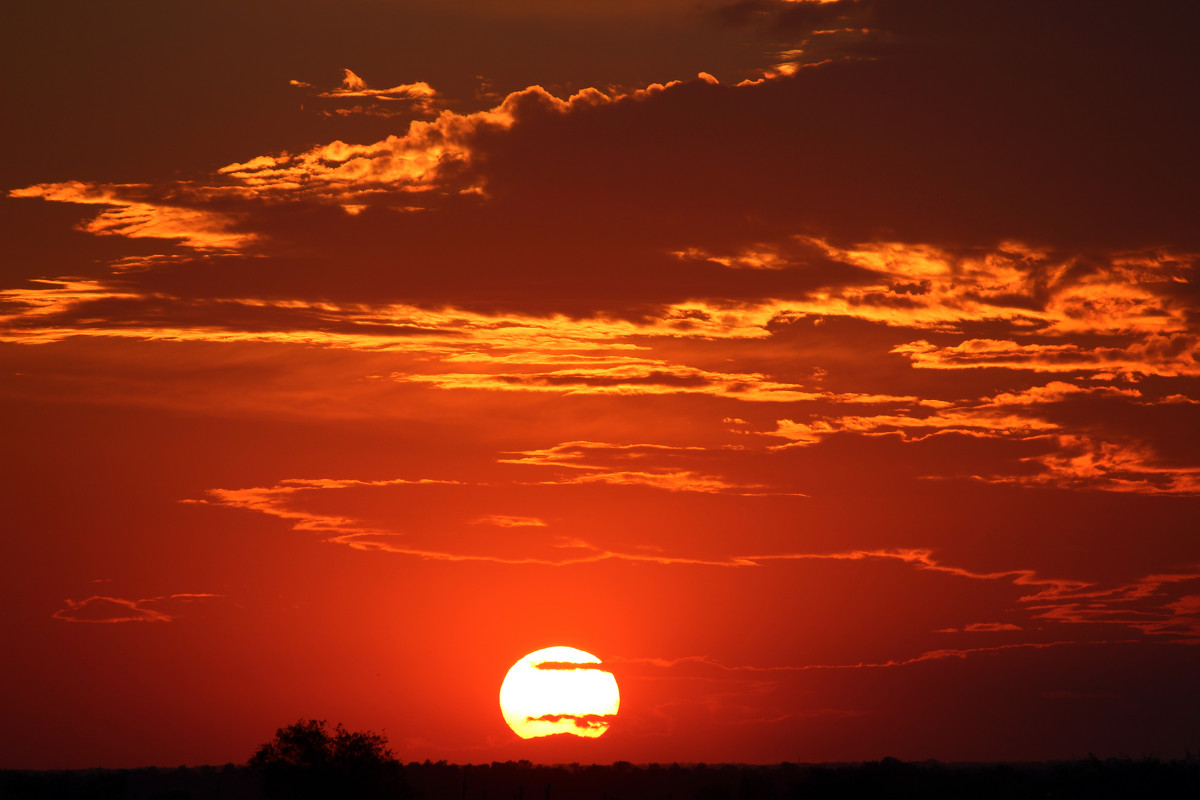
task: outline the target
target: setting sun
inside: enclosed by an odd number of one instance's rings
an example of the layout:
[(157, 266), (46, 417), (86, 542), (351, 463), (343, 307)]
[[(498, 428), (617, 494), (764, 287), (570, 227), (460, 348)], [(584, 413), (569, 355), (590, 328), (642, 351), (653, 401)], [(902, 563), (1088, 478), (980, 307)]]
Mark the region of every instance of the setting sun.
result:
[(562, 734), (592, 738), (604, 735), (619, 707), (619, 692), (614, 676), (602, 667), (600, 659), (584, 651), (564, 646), (556, 646), (536, 651), (522, 658), (508, 671), (500, 690), (500, 706), (507, 724), (523, 739)]

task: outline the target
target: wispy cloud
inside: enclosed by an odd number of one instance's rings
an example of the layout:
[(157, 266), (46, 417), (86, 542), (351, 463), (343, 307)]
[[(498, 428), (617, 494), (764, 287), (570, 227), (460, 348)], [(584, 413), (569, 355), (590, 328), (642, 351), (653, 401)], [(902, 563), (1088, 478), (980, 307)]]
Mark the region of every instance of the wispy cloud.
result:
[[(418, 489), (422, 486), (455, 486), (454, 482), (406, 479), (373, 481), (291, 480), (272, 487), (238, 490), (213, 490), (202, 503), (263, 513), (289, 522), (296, 530), (314, 533), (329, 541), (365, 551), (385, 552), (428, 560), (561, 567), (600, 562), (633, 563), (674, 567), (762, 568), (766, 565), (809, 562), (898, 562), (919, 571), (937, 573), (971, 581), (1007, 583), (1015, 589), (1013, 601), (1026, 621), (1087, 622), (1121, 627), (1147, 635), (1167, 634), (1183, 641), (1200, 636), (1200, 609), (1193, 601), (1194, 591), (1189, 588), (1200, 576), (1196, 571), (1147, 575), (1117, 586), (1106, 586), (1098, 582), (1055, 577), (1031, 568), (980, 571), (957, 566), (939, 559), (931, 548), (860, 549), (826, 552), (748, 551), (731, 549), (722, 555), (701, 555), (679, 546), (658, 550), (613, 548), (581, 537), (554, 537), (536, 543), (523, 554), (515, 553), (510, 545), (492, 542), (455, 545), (452, 537), (440, 536), (441, 547), (422, 546), (421, 538), (400, 530), (366, 525), (349, 514), (316, 513), (302, 507), (300, 493), (369, 486)], [(963, 621), (961, 631), (968, 633), (1027, 629), (1016, 621), (989, 623)], [(921, 659), (948, 657), (954, 650), (938, 650), (939, 655), (922, 655)]]
[(52, 614), (53, 618), (69, 622), (93, 623), (168, 622), (175, 620), (179, 615), (177, 608), (184, 604), (200, 600), (222, 597), (223, 595), (207, 593), (182, 593), (134, 600), (115, 597), (95, 595), (82, 600), (66, 599), (66, 607)]
[(979, 369), (984, 368), (1057, 373), (1091, 373), (1103, 377), (1115, 374), (1129, 376), (1152, 375), (1167, 377), (1192, 377), (1200, 375), (1200, 337), (1189, 334), (1147, 336), (1124, 346), (1090, 346), (1073, 343), (1023, 343), (1012, 340), (968, 339), (956, 345), (940, 346), (920, 340), (893, 347), (892, 352), (906, 356), (918, 369)]
[(386, 117), (393, 117), (416, 114), (429, 115), (435, 113), (439, 94), (427, 82), (421, 81), (398, 85), (383, 89), (371, 89), (366, 81), (347, 67), (341, 86), (331, 89), (322, 90), (304, 81), (292, 80), (290, 84), (308, 92), (311, 97), (339, 102), (330, 108), (319, 108), (319, 113), (328, 116), (364, 115)]
[(961, 628), (948, 628), (939, 630), (938, 633), (946, 633), (967, 632), (976, 633), (981, 632), (988, 633), (1021, 631), (1025, 629), (1020, 626), (1012, 623), (990, 622), (979, 622), (975, 623), (969, 623)]
[(999, 483), (1051, 486), (1064, 489), (1186, 495), (1197, 493), (1200, 466), (1184, 463), (1169, 463), (1147, 442), (1128, 436), (1113, 436), (1101, 442), (1087, 427), (1073, 422), (1074, 410), (1089, 405), (1111, 409), (1178, 404), (1173, 395), (1150, 397), (1136, 387), (1111, 384), (1082, 384), (1056, 381), (958, 402), (925, 403), (922, 408), (908, 407), (902, 413), (815, 415), (804, 421), (778, 419), (775, 430), (766, 434), (789, 440), (782, 448), (814, 445), (834, 435), (896, 436), (906, 442), (920, 442), (935, 436), (955, 435), (984, 439), (1004, 439), (1037, 443), (1040, 452), (1007, 464), (1007, 473), (998, 468), (990, 474), (942, 475), (926, 477), (957, 477)]
[[(687, 464), (689, 459), (713, 454), (709, 448), (694, 446), (677, 446), (639, 443), (623, 444), (586, 441), (561, 442), (548, 448), (508, 453), (498, 463), (540, 467), (566, 468), (566, 472), (557, 472), (554, 477), (534, 482), (539, 485), (552, 486), (598, 484), (618, 486), (640, 486), (675, 492), (726, 493), (747, 496), (803, 496), (803, 493), (776, 486), (738, 481), (717, 475), (703, 473), (694, 468), (675, 466), (669, 462)], [(728, 448), (727, 452), (737, 452), (737, 448)], [(656, 460), (661, 464), (649, 467)]]
[(1051, 648), (1103, 644), (1129, 643), (1137, 640), (1088, 642), (1061, 640), (1053, 641), (1016, 643), (965, 648), (946, 648), (923, 651), (913, 656), (874, 662), (761, 665), (728, 665), (708, 656), (688, 656), (672, 658), (612, 657), (608, 660), (614, 663), (646, 668), (651, 675), (654, 671), (681, 672), (692, 676), (742, 674), (749, 676), (796, 673), (809, 671), (879, 669), (907, 667), (932, 661), (960, 659), (1012, 650), (1038, 650)]
[(533, 527), (547, 527), (548, 523), (541, 518), (529, 516), (494, 514), (488, 514), (471, 520), (469, 524), (480, 525), (491, 525), (506, 528)]
[(1135, 441), (1102, 441), (1092, 436), (1077, 434), (1061, 434), (1054, 437), (1057, 447), (1051, 452), (1022, 459), (1024, 463), (1038, 468), (1033, 473), (1006, 475), (975, 475), (976, 479), (988, 482), (1127, 493), (1190, 496), (1200, 495), (1200, 466), (1168, 464), (1146, 443)]
[(16, 198), (39, 198), (52, 202), (108, 206), (106, 210), (81, 226), (83, 230), (96, 235), (175, 240), (198, 251), (213, 252), (242, 250), (258, 239), (257, 234), (237, 230), (237, 215), (206, 207), (194, 196), (162, 196), (160, 190), (145, 184), (105, 185), (75, 181), (59, 183), (41, 184), (9, 191), (9, 196)]

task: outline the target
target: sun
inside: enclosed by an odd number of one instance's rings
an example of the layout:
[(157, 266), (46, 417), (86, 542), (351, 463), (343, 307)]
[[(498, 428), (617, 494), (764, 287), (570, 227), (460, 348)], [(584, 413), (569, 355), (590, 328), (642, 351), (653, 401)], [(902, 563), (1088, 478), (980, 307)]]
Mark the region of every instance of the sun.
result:
[(593, 738), (603, 735), (618, 711), (620, 699), (616, 680), (596, 656), (572, 647), (556, 646), (539, 650), (523, 657), (508, 671), (500, 690), (499, 700), (504, 719), (517, 735), (525, 739), (560, 734), (571, 734), (582, 737)]

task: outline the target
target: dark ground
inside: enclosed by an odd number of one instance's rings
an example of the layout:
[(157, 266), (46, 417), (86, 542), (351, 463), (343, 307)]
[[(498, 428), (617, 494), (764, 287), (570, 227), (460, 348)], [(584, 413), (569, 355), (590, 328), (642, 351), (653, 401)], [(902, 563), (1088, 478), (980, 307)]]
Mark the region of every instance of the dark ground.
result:
[(420, 800), (730, 800), (897, 798), (988, 800), (992, 798), (1183, 798), (1200, 799), (1200, 757), (1190, 756), (1183, 760), (1117, 759), (1015, 764), (952, 764), (903, 762), (893, 759), (855, 764), (705, 765), (634, 765), (622, 762), (606, 766), (535, 766), (525, 761), (463, 766), (431, 762), (396, 765), (386, 773), (333, 786), (310, 773), (297, 774), (290, 783), (267, 785), (262, 774), (244, 766), (53, 771), (0, 771), (0, 798), (7, 800), (111, 799), (116, 800), (231, 800), (345, 798), (412, 798)]

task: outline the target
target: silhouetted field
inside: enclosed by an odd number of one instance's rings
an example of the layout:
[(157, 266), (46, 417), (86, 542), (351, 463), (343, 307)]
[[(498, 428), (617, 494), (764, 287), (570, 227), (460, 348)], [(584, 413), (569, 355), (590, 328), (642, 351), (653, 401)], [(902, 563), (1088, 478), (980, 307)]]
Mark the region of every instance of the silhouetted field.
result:
[(442, 762), (396, 764), (385, 787), (366, 788), (332, 787), (299, 776), (292, 788), (266, 787), (262, 773), (243, 766), (118, 770), (0, 771), (0, 798), (7, 800), (111, 799), (118, 800), (257, 800), (261, 798), (411, 798), (418, 800), (732, 800), (899, 798), (989, 800), (993, 798), (1177, 798), (1200, 799), (1200, 757), (1181, 760), (1118, 759), (1009, 764), (954, 764), (901, 762), (895, 759), (853, 764), (707, 765), (586, 765), (536, 766), (526, 762), (493, 763), (489, 765), (455, 765)]

